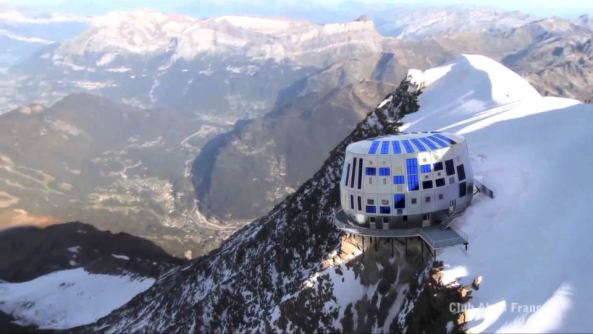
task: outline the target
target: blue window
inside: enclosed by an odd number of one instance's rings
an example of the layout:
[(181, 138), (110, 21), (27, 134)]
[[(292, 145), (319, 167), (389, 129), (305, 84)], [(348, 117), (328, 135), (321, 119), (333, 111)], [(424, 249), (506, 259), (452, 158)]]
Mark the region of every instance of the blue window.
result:
[(403, 184), (405, 183), (405, 179), (404, 175), (395, 175), (393, 178), (393, 183), (396, 184)]
[(413, 153), (414, 151), (414, 150), (412, 146), (408, 140), (402, 140), (402, 142), (404, 146), (407, 153)]
[(380, 167), (379, 170), (379, 175), (382, 176), (389, 176), (390, 174), (390, 168), (388, 167)]
[(421, 165), (421, 172), (424, 173), (430, 173), (431, 171), (431, 165), (429, 164), (423, 164), (425, 165)]
[(412, 143), (418, 148), (419, 152), (425, 152), (426, 150), (426, 149), (418, 139), (411, 139)]
[(453, 160), (446, 160), (445, 163), (446, 174), (449, 176), (454, 175), (455, 173), (454, 165)]
[(419, 190), (419, 182), (418, 175), (409, 175), (408, 182), (408, 190), (411, 191), (415, 191)]
[(365, 172), (367, 176), (372, 176), (376, 175), (376, 168), (374, 167), (366, 167), (366, 168)]
[(389, 141), (383, 141), (381, 145), (381, 153), (382, 155), (386, 155), (389, 154)]
[(401, 147), (399, 141), (395, 140), (391, 142), (393, 143), (392, 144), (393, 148), (395, 154), (401, 154), (402, 152)]
[(436, 186), (436, 187), (440, 187), (445, 186), (445, 180), (444, 178), (440, 178), (435, 180)]
[(443, 164), (442, 162), (438, 162), (434, 164), (434, 170), (437, 171), (443, 170)]
[(371, 205), (367, 205), (366, 208), (366, 213), (376, 213), (376, 206)]
[(354, 196), (352, 195), (350, 195), (350, 205), (351, 209), (354, 209)]
[(424, 138), (420, 138), (421, 141), (427, 145), (430, 149), (435, 150), (439, 148), (434, 144), (434, 143), (427, 139), (428, 138), (422, 137)]
[(431, 189), (433, 188), (433, 184), (432, 180), (426, 180), (428, 181), (423, 181), (422, 184), (423, 189)]
[(390, 214), (391, 212), (390, 207), (388, 206), (380, 206), (380, 213), (383, 214)]
[(465, 174), (464, 165), (462, 164), (458, 166), (457, 167), (457, 171), (458, 177), (460, 182), (461, 181), (465, 180), (466, 176)]
[(441, 134), (435, 134), (435, 136), (451, 144), (455, 144), (457, 143), (453, 140)]
[(394, 197), (394, 208), (397, 209), (401, 209), (405, 208), (405, 195), (403, 194), (395, 194)]
[(369, 154), (376, 154), (376, 152), (379, 146), (380, 141), (373, 141), (369, 149), (368, 155)]
[(411, 158), (413, 159), (408, 159), (406, 160), (407, 164), (407, 171), (409, 175), (417, 175), (418, 173), (418, 162), (416, 158)]
[(427, 138), (431, 140), (436, 143), (443, 148), (447, 147), (448, 146), (447, 143), (435, 136), (428, 136)]

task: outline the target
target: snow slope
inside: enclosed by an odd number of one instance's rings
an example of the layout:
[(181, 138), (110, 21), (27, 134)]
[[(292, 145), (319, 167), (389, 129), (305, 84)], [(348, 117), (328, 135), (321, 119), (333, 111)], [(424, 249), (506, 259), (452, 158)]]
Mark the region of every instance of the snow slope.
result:
[(460, 248), (448, 248), (438, 257), (451, 266), (446, 272), (446, 281), (458, 278), (467, 283), (477, 275), (484, 276), (482, 286), (470, 303), (470, 332), (580, 332), (593, 330), (591, 311), (593, 293), (590, 288), (590, 265), (593, 261), (590, 242), (593, 231), (589, 216), (593, 180), (587, 174), (593, 167), (593, 150), (591, 132), (593, 121), (593, 106), (581, 104), (574, 100), (539, 96), (524, 80), (494, 61), (481, 56), (466, 55), (444, 68), (424, 72), (414, 71), (410, 74), (417, 80), (430, 79), (424, 94), (420, 96), (420, 111), (407, 117), (408, 131), (441, 129), (463, 135), (467, 138), (475, 175), (495, 192), (495, 200), (478, 196), (474, 203), (455, 224), (468, 234), (470, 245), (467, 253)]
[(0, 311), (10, 314), (21, 324), (32, 324), (44, 329), (65, 329), (91, 323), (106, 315), (115, 309), (125, 304), (136, 295), (148, 289), (155, 281), (151, 278), (134, 278), (127, 276), (117, 276), (87, 273), (83, 268), (78, 268), (50, 273), (27, 282), (19, 283), (0, 282)]

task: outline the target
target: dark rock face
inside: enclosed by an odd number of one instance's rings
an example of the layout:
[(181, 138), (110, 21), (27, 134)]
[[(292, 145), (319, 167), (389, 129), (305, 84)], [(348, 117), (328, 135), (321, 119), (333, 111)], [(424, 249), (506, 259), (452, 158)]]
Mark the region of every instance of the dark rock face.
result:
[(20, 282), (27, 281), (51, 272), (79, 267), (84, 267), (87, 271), (96, 273), (115, 274), (130, 273), (142, 276), (155, 278), (173, 266), (182, 264), (185, 260), (175, 258), (167, 254), (164, 250), (147, 240), (124, 233), (113, 234), (106, 231), (101, 231), (89, 225), (80, 223), (69, 223), (65, 224), (52, 225), (45, 228), (29, 227), (19, 227), (0, 232), (0, 279), (12, 282)]
[[(404, 115), (418, 110), (417, 97), (419, 93), (409, 87), (408, 82), (402, 82), (398, 89), (387, 97), (390, 101), (381, 108), (370, 112), (354, 131), (337, 145), (319, 170), (293, 194), (279, 204), (268, 214), (236, 233), (218, 249), (207, 256), (170, 271), (159, 279), (152, 288), (139, 295), (125, 306), (91, 326), (79, 328), (78, 332), (112, 331), (119, 332), (173, 332), (220, 331), (224, 332), (247, 331), (269, 331), (280, 328), (280, 320), (275, 318), (275, 306), (281, 304), (285, 297), (298, 294), (303, 289), (302, 284), (312, 273), (323, 270), (322, 260), (339, 246), (340, 234), (331, 221), (332, 210), (338, 206), (340, 174), (345, 147), (351, 142), (397, 131), (398, 120)], [(308, 309), (302, 309), (304, 314), (294, 316), (303, 319), (310, 319), (307, 315)], [(306, 328), (307, 324), (298, 322), (295, 328)], [(322, 285), (321, 294), (330, 287)], [(328, 328), (334, 328), (328, 319)], [(333, 317), (331, 310), (327, 317)]]

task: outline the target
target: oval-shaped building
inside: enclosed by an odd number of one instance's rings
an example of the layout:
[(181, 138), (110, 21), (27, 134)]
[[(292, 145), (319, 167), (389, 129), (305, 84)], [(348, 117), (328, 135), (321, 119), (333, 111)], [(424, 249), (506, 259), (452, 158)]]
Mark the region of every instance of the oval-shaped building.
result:
[(389, 229), (432, 226), (440, 223), (452, 215), (463, 210), (470, 204), (473, 193), (473, 176), (466, 143), (464, 138), (453, 134), (437, 132), (413, 132), (374, 138), (353, 143), (347, 146), (340, 187), (341, 205), (346, 215), (351, 222), (360, 226), (377, 229)]

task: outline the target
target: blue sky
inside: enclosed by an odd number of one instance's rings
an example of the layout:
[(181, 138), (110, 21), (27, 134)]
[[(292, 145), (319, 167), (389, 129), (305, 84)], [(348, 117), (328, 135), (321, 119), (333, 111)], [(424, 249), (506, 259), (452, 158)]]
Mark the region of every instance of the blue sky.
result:
[(539, 16), (549, 16), (553, 15), (569, 17), (574, 17), (584, 13), (593, 13), (593, 0), (448, 0), (444, 1), (434, 0), (411, 1), (407, 0), (300, 0), (204, 0), (55, 0), (0, 0), (1, 3), (32, 8), (44, 11), (52, 11), (71, 12), (83, 14), (92, 14), (101, 13), (112, 10), (124, 10), (148, 8), (170, 12), (183, 13), (201, 17), (231, 14), (279, 15), (293, 17), (320, 16), (316, 19), (323, 20), (323, 16), (332, 20), (332, 15), (337, 17), (345, 15), (357, 15), (365, 12), (400, 6), (430, 6), (465, 5), (485, 7), (503, 10), (518, 10)]

